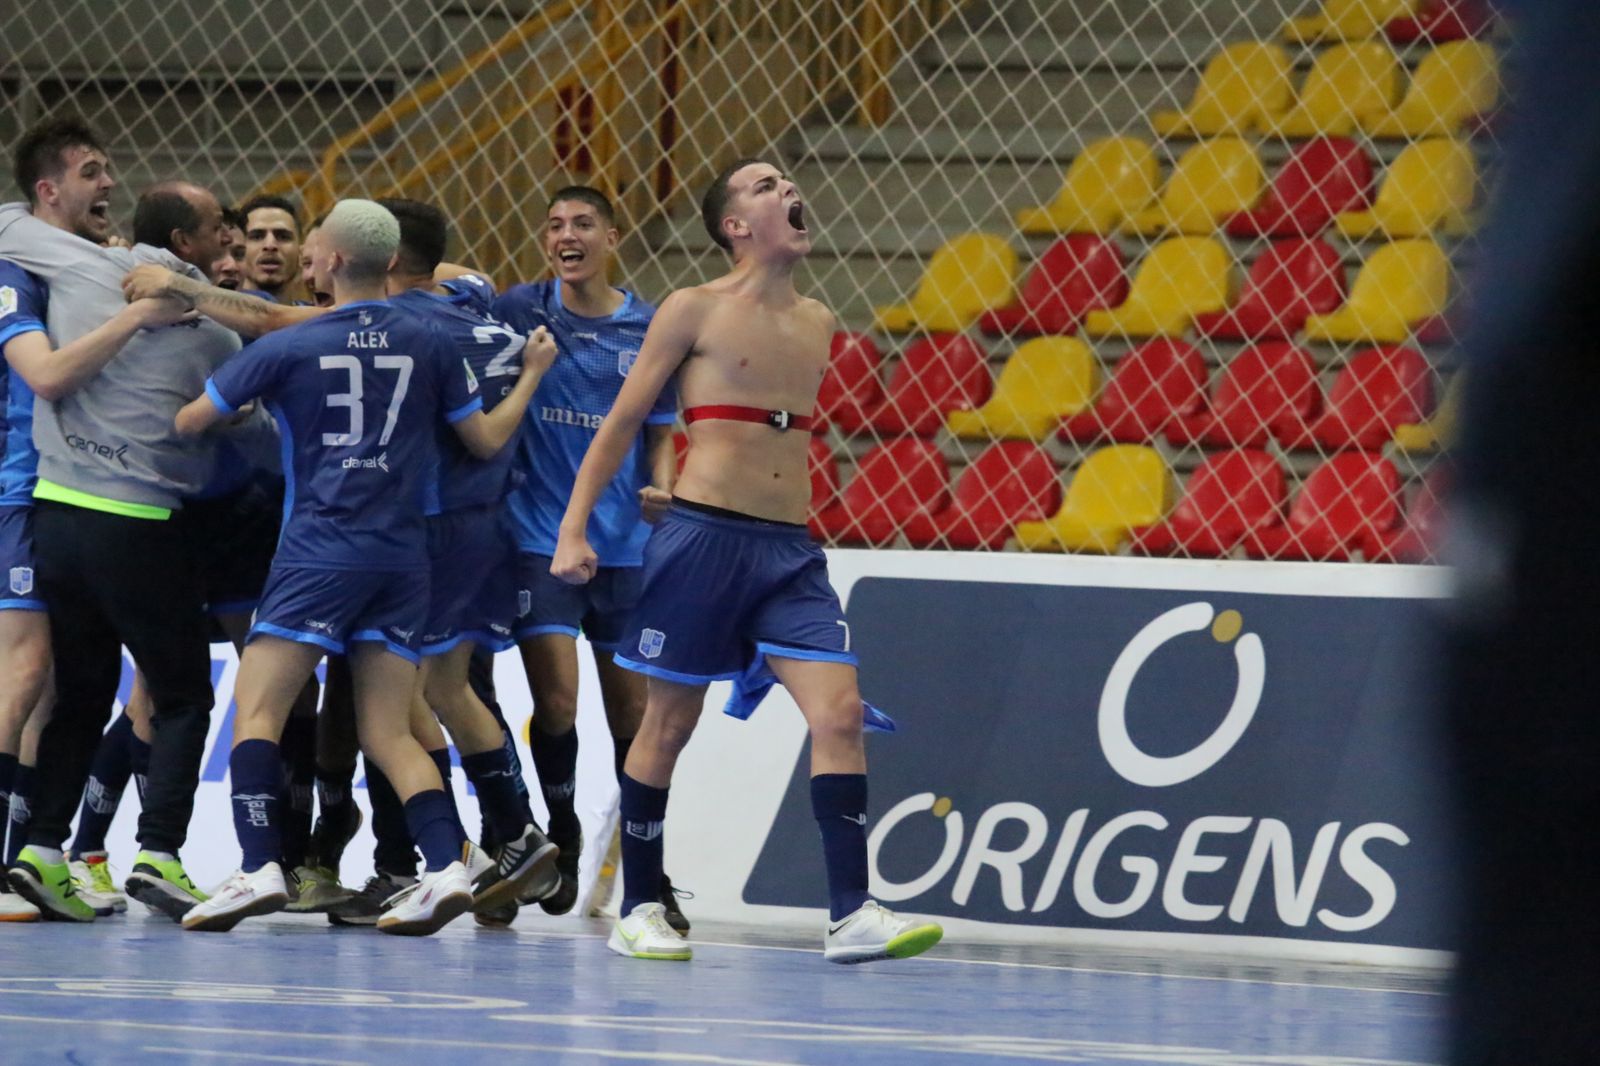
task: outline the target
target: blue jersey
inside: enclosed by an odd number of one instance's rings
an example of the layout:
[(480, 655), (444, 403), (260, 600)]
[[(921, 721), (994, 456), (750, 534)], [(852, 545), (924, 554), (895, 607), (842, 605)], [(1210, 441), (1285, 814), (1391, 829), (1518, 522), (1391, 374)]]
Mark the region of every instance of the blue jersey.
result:
[[(32, 437), (34, 394), (21, 376), (0, 359), (0, 474), (0, 505), (31, 505), (38, 458)], [(0, 260), (0, 353), (11, 339), (30, 332), (47, 332), (45, 326), (48, 289), (44, 283), (11, 262)]]
[[(552, 334), (560, 352), (531, 400), (519, 447), (518, 467), (528, 476), (511, 494), (509, 503), (520, 551), (553, 556), (559, 526), (586, 451), (602, 421), (610, 411), (642, 343), (655, 308), (628, 292), (621, 307), (608, 318), (589, 318), (570, 313), (561, 303), (561, 282), (557, 279), (515, 286), (494, 302), (494, 314), (512, 328), (526, 333), (543, 324)], [(640, 566), (649, 529), (642, 521), (638, 492), (651, 482), (643, 434), (625, 457), (618, 473), (596, 503), (587, 534), (601, 566)], [(676, 389), (668, 384), (646, 421), (652, 425), (669, 425), (676, 419)]]
[(312, 321), (268, 335), (229, 360), (207, 381), (206, 392), (221, 410), (230, 411), (259, 396), (280, 426), (286, 482), (285, 519), (275, 563), (300, 568), (351, 570), (425, 570), (428, 566), (423, 499), (427, 473), (436, 459), (435, 429), (441, 419), (454, 423), (481, 409), (482, 401), (449, 337), (431, 322), (385, 302), (365, 301), (346, 305)]
[[(390, 302), (436, 323), (450, 338), (461, 360), (481, 387), (485, 410), (491, 410), (509, 393), (522, 369), (522, 352), (527, 338), (492, 319), (488, 314), (495, 290), (475, 275), (446, 282), (447, 296), (416, 288), (391, 297)], [(512, 466), (516, 453), (515, 438), (492, 459), (484, 460), (473, 455), (447, 425), (439, 427), (438, 466), (425, 491), (425, 507), (429, 516), (504, 500), (509, 487)]]

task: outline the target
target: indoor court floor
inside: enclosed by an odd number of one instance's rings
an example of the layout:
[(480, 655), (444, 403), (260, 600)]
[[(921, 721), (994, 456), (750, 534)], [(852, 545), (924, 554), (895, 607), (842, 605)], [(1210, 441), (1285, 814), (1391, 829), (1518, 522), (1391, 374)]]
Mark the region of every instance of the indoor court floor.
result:
[(523, 916), (514, 930), (482, 931), (465, 918), (429, 940), (394, 939), (369, 929), (334, 929), (317, 916), (252, 919), (226, 935), (189, 934), (133, 905), (131, 914), (85, 926), (51, 924), (0, 928), (0, 1061), (10, 1064), (311, 1064), (588, 1062), (938, 1064), (1032, 1062), (1247, 1066), (1393, 1066), (1441, 1062), (1446, 1010), (1442, 973), (1130, 954), (1004, 944), (945, 942), (923, 959), (850, 967), (827, 965), (819, 952), (820, 933), (701, 924), (692, 964), (629, 962), (605, 950), (606, 923)]

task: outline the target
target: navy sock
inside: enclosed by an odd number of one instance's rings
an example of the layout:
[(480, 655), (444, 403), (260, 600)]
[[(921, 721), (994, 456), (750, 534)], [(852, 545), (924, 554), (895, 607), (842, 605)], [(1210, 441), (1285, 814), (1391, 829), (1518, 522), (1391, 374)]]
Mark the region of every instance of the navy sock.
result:
[(581, 832), (575, 810), (575, 782), (578, 751), (578, 737), (575, 727), (558, 736), (544, 733), (535, 722), (529, 732), (530, 750), (549, 814), (549, 834), (557, 843), (574, 841)]
[(658, 901), (660, 896), (664, 849), (663, 830), (669, 789), (650, 787), (624, 774), (619, 781), (621, 789), (621, 850), (624, 878), (624, 897), (620, 913), (626, 918), (638, 904)]
[(282, 756), (284, 765), (283, 802), (279, 809), (283, 835), (283, 858), (289, 869), (305, 865), (313, 821), (316, 738), (316, 720), (314, 716), (293, 715), (286, 721), (282, 739)]
[(125, 788), (132, 774), (132, 754), (128, 739), (132, 734), (132, 721), (125, 713), (115, 720), (97, 745), (81, 805), (76, 833), (71, 849), (76, 857), (105, 850), (105, 838), (114, 819)]
[(281, 862), (283, 846), (281, 828), (278, 821), (283, 773), (280, 747), (270, 740), (245, 740), (234, 747), (229, 758), (234, 824), (243, 855), (241, 869), (249, 874), (270, 862)]
[(405, 819), (413, 840), (422, 853), (429, 871), (437, 871), (460, 859), (466, 838), (448, 793), (441, 790), (427, 790), (414, 795), (404, 803)]
[(406, 820), (404, 808), (390, 783), (374, 761), (369, 758), (365, 760), (369, 800), (372, 811), (372, 827), (376, 843), (374, 849), (374, 866), (376, 871), (397, 876), (414, 877), (417, 871), (417, 856)]
[(485, 824), (500, 842), (516, 840), (532, 820), (532, 814), (525, 794), (519, 795), (513, 770), (505, 748), (501, 747), (477, 754), (462, 756), (461, 763), (464, 773), (476, 789)]
[(6, 846), (4, 858), (6, 866), (13, 864), (26, 842), (27, 832), (31, 816), (31, 802), (34, 768), (19, 761), (13, 775), (8, 808), (9, 840)]
[(633, 741), (633, 737), (623, 738), (613, 737), (614, 749), (614, 767), (616, 778), (620, 785), (625, 773), (625, 763)]
[(9, 814), (11, 791), (18, 767), (17, 756), (0, 753), (0, 862), (5, 862), (9, 856), (9, 848), (8, 844), (10, 820)]
[(131, 769), (136, 790), (142, 804), (146, 789), (150, 762), (151, 750), (150, 743), (141, 739), (130, 730), (127, 739), (130, 756)]
[(829, 891), (831, 920), (838, 921), (863, 905), (869, 899), (866, 833), (867, 784), (865, 774), (821, 774), (811, 778), (811, 793), (813, 812), (821, 831)]

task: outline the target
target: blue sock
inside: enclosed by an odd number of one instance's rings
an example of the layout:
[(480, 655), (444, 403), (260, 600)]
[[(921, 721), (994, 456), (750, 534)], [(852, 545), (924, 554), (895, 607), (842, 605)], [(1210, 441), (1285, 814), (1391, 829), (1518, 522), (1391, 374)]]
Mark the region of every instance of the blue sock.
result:
[(439, 773), (446, 798), (458, 824), (460, 820), (459, 812), (452, 784), (452, 764), (449, 747), (427, 752), (434, 762)]
[(659, 901), (664, 851), (663, 829), (669, 789), (647, 786), (625, 774), (621, 778), (621, 849), (624, 877), (624, 897), (620, 913), (626, 918), (638, 904)]
[(485, 823), (500, 842), (516, 840), (533, 819), (525, 792), (520, 795), (516, 786), (517, 778), (505, 748), (501, 747), (484, 752), (461, 757), (461, 766), (468, 779), (475, 787)]
[(130, 765), (137, 793), (142, 803), (146, 789), (151, 753), (151, 744), (139, 738), (130, 730), (127, 739), (130, 755)]
[(529, 732), (530, 752), (549, 813), (549, 834), (558, 843), (575, 841), (580, 831), (575, 809), (575, 782), (578, 751), (578, 736), (575, 727), (558, 736), (543, 732), (535, 721)]
[(428, 871), (437, 871), (460, 859), (466, 837), (449, 796), (445, 791), (427, 790), (414, 795), (404, 803), (406, 823), (417, 846), (422, 851)]
[(869, 899), (866, 835), (867, 782), (864, 774), (822, 774), (811, 777), (811, 793), (813, 812), (821, 831), (829, 891), (831, 920), (838, 921), (862, 906)]
[(26, 841), (31, 814), (32, 780), (35, 768), (19, 762), (14, 772), (8, 808), (9, 838), (5, 851), (4, 859), (7, 866), (14, 864)]
[(414, 877), (417, 871), (417, 856), (406, 820), (404, 808), (392, 786), (374, 761), (367, 757), (365, 761), (369, 799), (372, 811), (372, 827), (375, 839), (374, 864), (376, 872), (397, 876)]
[(9, 814), (11, 791), (18, 767), (17, 756), (0, 753), (0, 862), (4, 862), (9, 856), (8, 838), (10, 821)]
[(268, 862), (282, 862), (282, 836), (278, 819), (283, 780), (282, 758), (278, 744), (266, 740), (247, 740), (235, 745), (229, 757), (234, 824), (243, 855), (241, 868), (246, 874), (258, 870)]
[(132, 773), (132, 754), (128, 739), (132, 734), (132, 720), (125, 714), (121, 714), (102, 737), (96, 749), (85, 789), (76, 832), (71, 849), (76, 857), (105, 850), (105, 837), (115, 817), (124, 790)]

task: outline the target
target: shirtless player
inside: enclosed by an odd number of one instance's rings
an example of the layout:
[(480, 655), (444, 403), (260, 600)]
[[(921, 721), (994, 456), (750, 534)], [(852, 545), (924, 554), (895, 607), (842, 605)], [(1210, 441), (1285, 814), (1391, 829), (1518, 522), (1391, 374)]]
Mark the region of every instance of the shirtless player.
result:
[(775, 679), (789, 690), (808, 724), (812, 745), (812, 802), (823, 840), (831, 905), (824, 957), (841, 964), (917, 955), (939, 942), (942, 927), (898, 917), (868, 897), (864, 708), (842, 608), (827, 579), (825, 557), (807, 533), (809, 427), (836, 320), (823, 305), (796, 292), (792, 271), (811, 248), (798, 188), (769, 163), (746, 158), (719, 174), (701, 204), (709, 235), (735, 260), (732, 272), (708, 284), (675, 292), (661, 304), (621, 392), (586, 454), (560, 529), (551, 573), (574, 584), (593, 578), (598, 561), (586, 538), (591, 510), (631, 446), (660, 391), (676, 373), (691, 444), (671, 510), (656, 526), (645, 550), (641, 595), (615, 661), (648, 676), (647, 708), (622, 778), (624, 901), (609, 947), (631, 958), (689, 960), (691, 947), (668, 926), (659, 896), (663, 825), (671, 773), (700, 716), (708, 683), (733, 679), (736, 701), (747, 712)]

